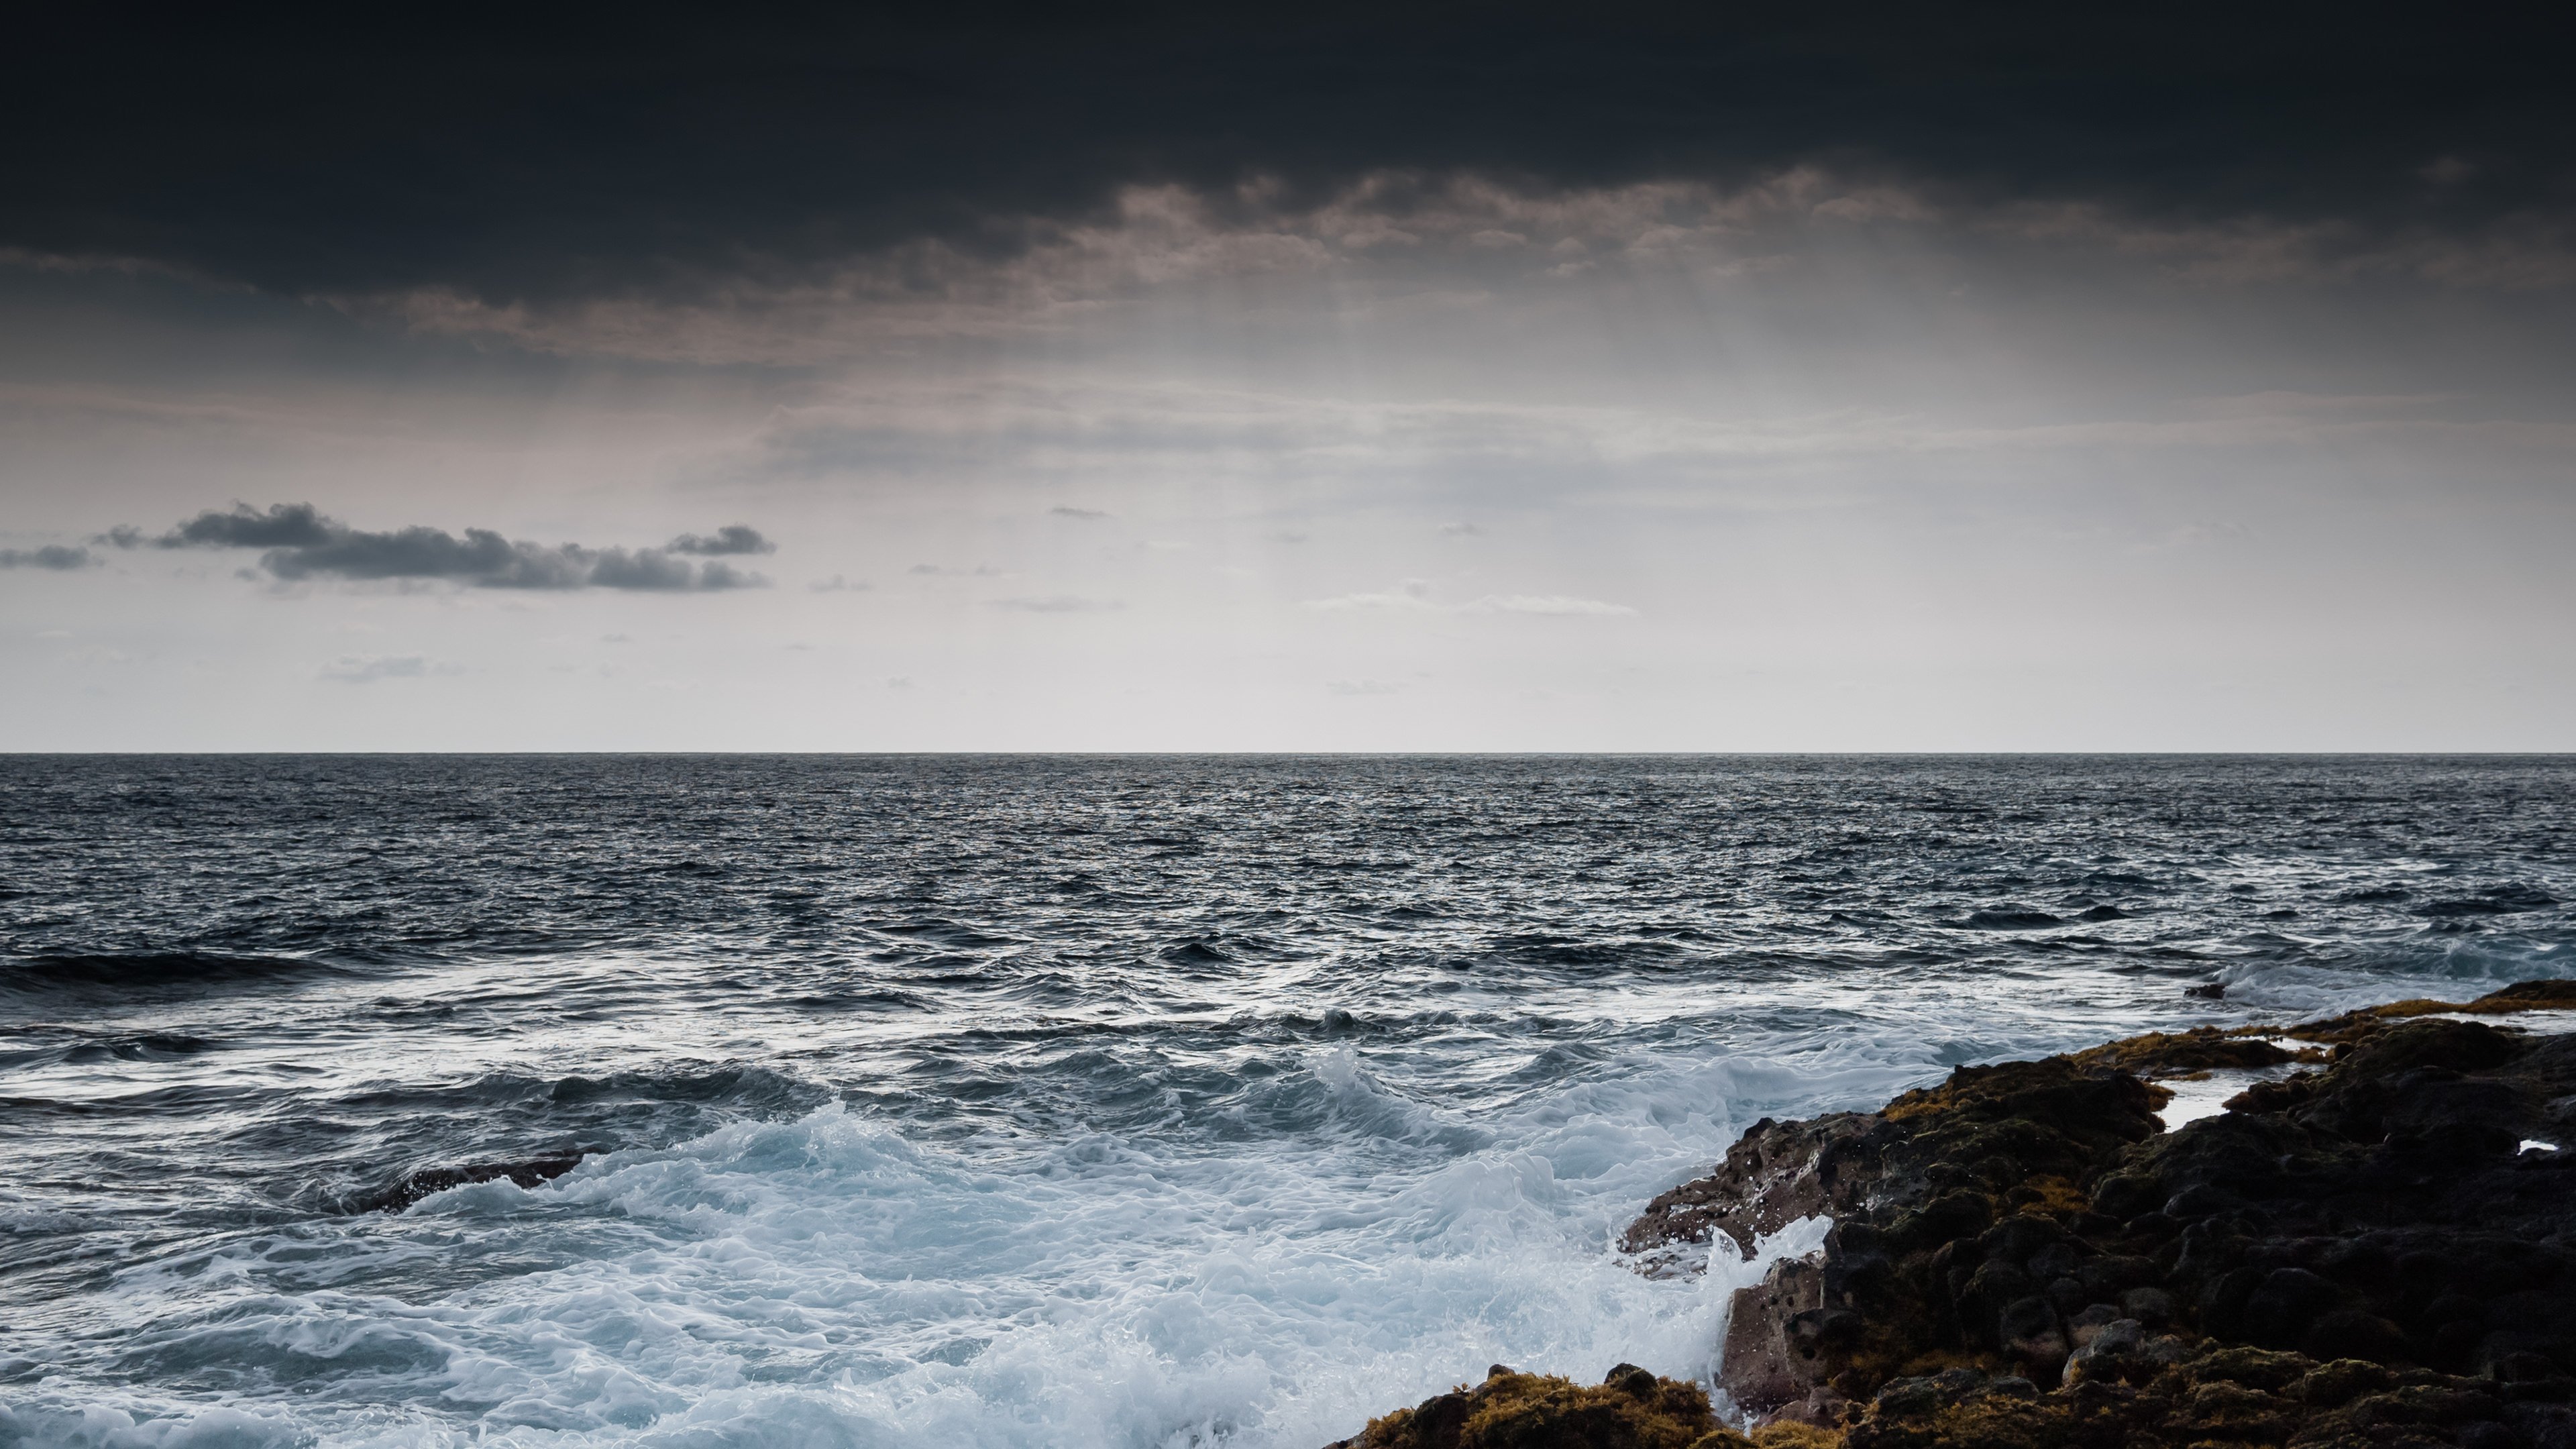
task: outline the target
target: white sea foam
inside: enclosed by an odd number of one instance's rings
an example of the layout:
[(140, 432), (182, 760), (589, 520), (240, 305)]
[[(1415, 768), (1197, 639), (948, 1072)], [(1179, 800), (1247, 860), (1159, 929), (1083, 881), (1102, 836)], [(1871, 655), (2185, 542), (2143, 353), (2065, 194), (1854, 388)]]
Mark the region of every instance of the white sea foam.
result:
[[(102, 1446), (323, 1443), (329, 1445), (1316, 1445), (1352, 1432), (1365, 1416), (1478, 1377), (1495, 1361), (1595, 1377), (1622, 1360), (1688, 1379), (1708, 1377), (1730, 1289), (1761, 1270), (1727, 1257), (1704, 1279), (1651, 1281), (1607, 1249), (1612, 1229), (1660, 1184), (1701, 1168), (1730, 1138), (1734, 1064), (1708, 1059), (1590, 1084), (1472, 1124), (1390, 1088), (1342, 1048), (1316, 1053), (1304, 1070), (1332, 1104), (1323, 1131), (1253, 1151), (1176, 1150), (1093, 1133), (1008, 1162), (915, 1141), (833, 1103), (793, 1121), (735, 1124), (670, 1150), (618, 1152), (534, 1191), (497, 1180), (434, 1194), (409, 1210), (455, 1253), (548, 1252), (564, 1260), (425, 1304), (331, 1288), (370, 1255), (420, 1251), (366, 1229), (275, 1236), (129, 1273), (122, 1291), (157, 1301), (228, 1279), (310, 1286), (222, 1299), (220, 1310), (155, 1327), (132, 1345), (137, 1363), (192, 1368), (218, 1358), (336, 1386), (318, 1402), (156, 1403), (147, 1393), (112, 1409), (31, 1395), (10, 1425), (19, 1440)], [(1364, 1175), (1337, 1165), (1354, 1133), (1384, 1149)], [(1784, 1232), (1781, 1251), (1811, 1251), (1821, 1222)]]

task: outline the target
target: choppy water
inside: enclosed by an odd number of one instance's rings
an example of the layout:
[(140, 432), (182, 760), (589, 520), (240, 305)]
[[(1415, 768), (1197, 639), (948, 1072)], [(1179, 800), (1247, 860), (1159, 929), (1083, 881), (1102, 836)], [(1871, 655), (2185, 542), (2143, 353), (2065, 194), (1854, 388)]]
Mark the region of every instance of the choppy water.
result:
[[(2133, 1030), (2576, 973), (2576, 761), (2081, 759), (17, 758), (0, 766), (0, 1444), (1316, 1445), (1497, 1361), (1595, 1375), (1622, 1358), (1681, 1376), (1707, 1371), (1724, 1282), (1652, 1282), (1620, 1267), (1607, 1240), (1652, 1192), (1704, 1169), (1753, 1118), (1873, 1103), (1963, 1062), (2065, 1048)], [(575, 1153), (581, 1166), (534, 1189), (490, 1181), (367, 1212), (417, 1170)], [(2218, 978), (2223, 1004), (2181, 995)]]

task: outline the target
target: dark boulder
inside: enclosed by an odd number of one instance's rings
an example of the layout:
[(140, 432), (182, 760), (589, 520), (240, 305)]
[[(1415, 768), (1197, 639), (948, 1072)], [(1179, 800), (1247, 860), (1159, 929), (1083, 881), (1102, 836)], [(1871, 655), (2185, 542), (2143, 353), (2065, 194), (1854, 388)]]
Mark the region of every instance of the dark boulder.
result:
[(435, 1193), (486, 1181), (507, 1180), (522, 1188), (531, 1188), (571, 1171), (584, 1159), (585, 1153), (575, 1151), (521, 1159), (427, 1167), (414, 1170), (390, 1184), (358, 1194), (344, 1201), (341, 1210), (352, 1213), (400, 1211)]

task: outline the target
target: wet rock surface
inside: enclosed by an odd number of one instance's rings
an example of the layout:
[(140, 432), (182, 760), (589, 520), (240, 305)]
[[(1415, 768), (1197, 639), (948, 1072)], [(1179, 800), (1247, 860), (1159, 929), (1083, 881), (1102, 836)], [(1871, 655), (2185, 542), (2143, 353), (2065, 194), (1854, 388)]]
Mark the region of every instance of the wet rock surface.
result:
[[(1832, 1187), (1796, 1195), (1837, 1220), (1814, 1259), (1780, 1265), (1735, 1301), (1721, 1385), (1754, 1418), (1793, 1418), (1904, 1442), (2087, 1435), (2283, 1443), (2329, 1437), (2576, 1446), (2576, 1189), (2576, 1154), (2526, 1143), (2576, 1144), (2576, 1035), (2531, 1035), (2509, 1025), (2517, 1011), (2576, 1005), (2576, 983), (2526, 983), (2460, 1008), (2412, 1002), (2275, 1033), (2206, 1031), (2139, 1038), (2067, 1057), (1958, 1071), (1948, 1082), (1815, 1132), (1764, 1124), (1747, 1141), (1816, 1145), (1808, 1173)], [(1765, 1178), (1721, 1172), (1657, 1201), (1628, 1233), (1637, 1246), (1763, 1214), (1763, 1194), (1800, 1180), (1800, 1164), (1765, 1156)], [(2152, 1114), (2164, 1090), (2149, 1079), (2299, 1062), (2307, 1068), (2248, 1088), (2222, 1113), (2165, 1132)], [(2357, 1411), (2323, 1385), (2368, 1380), (2387, 1401)], [(2336, 1372), (2285, 1398), (2285, 1384), (2339, 1364)]]
[[(2065, 1057), (1968, 1069), (1871, 1112), (1754, 1125), (1712, 1174), (1657, 1197), (1622, 1239), (1646, 1272), (1687, 1271), (1687, 1249), (1728, 1238), (1739, 1251), (1804, 1216), (1834, 1219), (1820, 1251), (1773, 1267), (1733, 1302), (1719, 1385), (1762, 1435), (1865, 1449), (2205, 1449), (2244, 1445), (2576, 1449), (2576, 1035), (2520, 1031), (2511, 1019), (2524, 1011), (2576, 1009), (2576, 982), (2535, 982), (2465, 1003), (2405, 1002), (2296, 1027), (2148, 1035)], [(1582, 1437), (1572, 1384), (1549, 1397), (1487, 1384), (1376, 1421), (1349, 1449), (1423, 1445), (1692, 1444), (1696, 1438)], [(2220, 1112), (2167, 1132), (2156, 1115), (2175, 1081), (2248, 1068), (2289, 1072), (2248, 1086)]]
[(506, 1179), (523, 1188), (531, 1188), (571, 1171), (583, 1161), (584, 1153), (574, 1151), (524, 1159), (432, 1167), (415, 1170), (389, 1186), (352, 1197), (340, 1209), (347, 1213), (398, 1212), (433, 1194), (469, 1184)]

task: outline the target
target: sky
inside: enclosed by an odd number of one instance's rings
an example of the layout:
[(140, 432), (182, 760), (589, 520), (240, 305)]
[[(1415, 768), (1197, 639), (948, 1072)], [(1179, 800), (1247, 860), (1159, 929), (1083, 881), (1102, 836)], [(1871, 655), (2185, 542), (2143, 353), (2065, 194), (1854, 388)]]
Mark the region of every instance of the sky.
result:
[(0, 217), (0, 750), (2576, 750), (2576, 101), (2554, 71), (2571, 25), (2536, 8), (2162, 7), (2071, 17), (2061, 7), (1756, 9), (1503, 5), (979, 9), (445, 11), (316, 25), (57, 6), (1, 64), (0, 125), (16, 138)]

